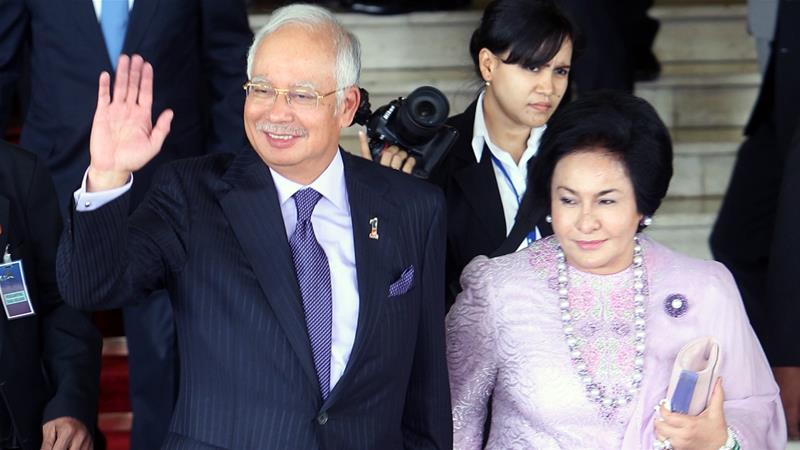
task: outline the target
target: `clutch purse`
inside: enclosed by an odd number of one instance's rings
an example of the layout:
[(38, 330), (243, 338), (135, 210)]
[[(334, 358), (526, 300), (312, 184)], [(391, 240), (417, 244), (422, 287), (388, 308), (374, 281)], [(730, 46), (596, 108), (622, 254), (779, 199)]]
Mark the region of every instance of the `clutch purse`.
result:
[(669, 401), (671, 411), (691, 415), (698, 415), (706, 408), (719, 375), (721, 356), (718, 342), (711, 337), (703, 337), (692, 340), (682, 347), (678, 353), (675, 360), (666, 397)]

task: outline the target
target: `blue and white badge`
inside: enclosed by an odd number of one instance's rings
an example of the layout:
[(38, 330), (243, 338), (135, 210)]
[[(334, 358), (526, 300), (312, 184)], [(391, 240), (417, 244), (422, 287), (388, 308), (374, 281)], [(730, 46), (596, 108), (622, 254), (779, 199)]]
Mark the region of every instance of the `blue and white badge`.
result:
[(27, 288), (22, 267), (22, 261), (12, 261), (7, 245), (3, 257), (3, 262), (0, 266), (0, 294), (5, 312), (9, 320), (15, 319), (28, 316), (35, 314)]

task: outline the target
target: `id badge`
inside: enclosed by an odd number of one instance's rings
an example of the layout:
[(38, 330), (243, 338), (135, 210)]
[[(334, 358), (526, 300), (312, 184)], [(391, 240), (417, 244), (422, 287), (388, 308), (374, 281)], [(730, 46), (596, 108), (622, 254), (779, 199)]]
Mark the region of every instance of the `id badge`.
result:
[(0, 293), (5, 313), (9, 320), (15, 319), (28, 316), (35, 314), (26, 285), (22, 265), (22, 261), (15, 261), (0, 264)]

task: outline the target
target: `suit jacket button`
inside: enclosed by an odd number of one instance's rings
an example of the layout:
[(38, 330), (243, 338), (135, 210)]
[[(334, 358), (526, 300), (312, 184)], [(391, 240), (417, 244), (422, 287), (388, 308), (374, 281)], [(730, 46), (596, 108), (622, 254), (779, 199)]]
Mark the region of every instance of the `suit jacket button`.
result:
[(324, 425), (327, 423), (328, 419), (328, 414), (325, 412), (321, 412), (317, 417), (317, 423), (320, 425)]

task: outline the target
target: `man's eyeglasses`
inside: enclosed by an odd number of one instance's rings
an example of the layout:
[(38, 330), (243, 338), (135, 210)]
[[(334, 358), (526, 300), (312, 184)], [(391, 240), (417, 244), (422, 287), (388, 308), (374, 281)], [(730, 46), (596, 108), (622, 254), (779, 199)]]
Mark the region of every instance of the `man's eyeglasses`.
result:
[(265, 83), (249, 81), (242, 86), (247, 95), (264, 102), (271, 106), (273, 105), (279, 95), (284, 95), (288, 104), (294, 106), (313, 108), (317, 107), (322, 99), (339, 91), (339, 89), (323, 94), (321, 94), (312, 89), (304, 88), (283, 89), (275, 88)]

